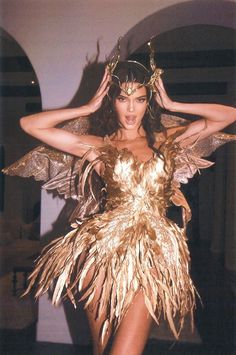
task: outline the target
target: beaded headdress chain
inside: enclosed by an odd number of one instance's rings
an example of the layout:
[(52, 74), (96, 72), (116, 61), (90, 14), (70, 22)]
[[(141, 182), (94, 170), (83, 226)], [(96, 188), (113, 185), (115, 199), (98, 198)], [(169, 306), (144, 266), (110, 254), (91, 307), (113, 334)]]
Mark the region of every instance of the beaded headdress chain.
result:
[[(152, 93), (158, 92), (156, 88), (155, 83), (164, 71), (156, 66), (154, 55), (155, 53), (150, 40), (147, 44), (150, 51), (149, 58), (150, 66), (151, 70), (149, 70), (142, 64), (136, 61), (130, 60), (126, 61), (126, 63), (133, 63), (141, 67), (147, 74), (148, 79), (141, 83), (137, 86), (130, 85), (130, 79), (127, 75), (127, 78), (125, 82), (121, 81), (120, 79), (114, 72), (117, 66), (120, 61), (120, 38), (118, 41), (117, 48), (115, 53), (110, 60), (107, 65), (107, 67), (113, 80), (111, 81), (115, 84), (118, 85), (125, 94), (129, 96), (135, 92), (139, 88), (143, 86), (147, 86)], [(135, 78), (131, 81), (135, 83)]]

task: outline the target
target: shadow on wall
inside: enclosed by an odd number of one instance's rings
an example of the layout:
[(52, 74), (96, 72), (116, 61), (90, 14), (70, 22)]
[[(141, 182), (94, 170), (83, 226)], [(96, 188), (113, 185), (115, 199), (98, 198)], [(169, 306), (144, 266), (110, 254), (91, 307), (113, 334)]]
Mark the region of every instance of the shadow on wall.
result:
[(83, 71), (83, 73), (78, 90), (77, 91), (71, 101), (68, 107), (75, 107), (83, 105), (87, 103), (94, 95), (101, 82), (102, 78), (104, 74), (105, 64), (104, 62), (99, 62), (100, 50), (100, 44), (98, 39), (97, 44), (97, 51), (95, 55), (91, 58), (87, 57), (87, 63)]
[[(159, 49), (156, 54), (157, 62), (165, 69), (165, 73), (163, 77), (168, 91), (173, 99), (188, 102), (216, 102), (228, 104), (233, 104), (234, 92), (233, 85), (235, 54), (234, 44), (235, 30), (224, 28), (217, 26), (206, 26), (196, 25), (174, 30), (156, 37), (154, 40), (154, 46)], [(214, 174), (214, 167), (207, 172), (204, 173), (200, 180), (197, 176), (188, 186), (185, 186), (185, 194), (189, 196), (190, 204), (192, 204), (193, 214), (193, 221), (189, 233), (189, 237), (192, 243), (211, 242), (212, 235), (211, 230), (212, 225), (208, 222), (213, 219), (209, 216), (213, 211), (212, 205), (213, 201), (213, 188), (215, 179)], [(104, 71), (104, 64), (98, 62), (98, 55), (95, 60), (89, 62), (84, 71), (80, 86), (76, 94), (70, 104), (71, 107), (78, 106), (89, 101), (98, 87)], [(79, 311), (74, 314), (73, 308), (66, 303), (64, 306), (69, 328), (73, 339), (78, 342), (78, 334), (80, 334), (79, 323), (82, 325), (81, 334), (84, 334), (84, 321), (77, 322), (77, 317), (85, 317)], [(146, 43), (128, 58), (141, 61), (148, 65), (148, 56)], [(68, 219), (68, 212), (76, 206), (68, 202), (58, 218), (58, 225), (60, 229)], [(204, 235), (201, 235), (199, 228), (199, 221), (204, 215), (204, 222), (206, 226), (204, 230)], [(202, 193), (202, 185), (210, 187), (207, 192)], [(225, 170), (225, 162), (222, 163), (221, 170)], [(51, 234), (55, 236), (56, 222), (55, 228)], [(217, 338), (212, 334), (213, 342)], [(210, 160), (217, 159), (213, 155)], [(174, 48), (170, 43), (175, 42)], [(195, 117), (186, 117), (190, 119), (195, 119)], [(222, 189), (219, 193), (225, 193)], [(199, 205), (202, 207), (199, 212)], [(210, 48), (207, 46), (210, 42)], [(220, 148), (223, 150), (228, 148)]]
[[(212, 101), (213, 97), (217, 102), (226, 102), (228, 96), (231, 101), (233, 71), (232, 67), (226, 63), (225, 56), (220, 55), (216, 58), (222, 58), (222, 63), (216, 64), (215, 59), (215, 55), (210, 55), (212, 59), (212, 64), (209, 68), (209, 54), (212, 51), (228, 51), (226, 44), (229, 43), (228, 31), (223, 28), (216, 28), (200, 26), (197, 27), (189, 26), (184, 29), (177, 29), (161, 35), (156, 38), (156, 45), (158, 49), (157, 59), (165, 69), (164, 80), (168, 90), (173, 98), (180, 100), (185, 100), (189, 101), (196, 100)], [(100, 83), (104, 70), (104, 64), (98, 62), (99, 52), (98, 47), (98, 54), (93, 60), (89, 61), (84, 71), (81, 83), (77, 92), (69, 106), (73, 107), (85, 104), (93, 95)], [(30, 139), (22, 133), (17, 132), (13, 134), (9, 127), (17, 127), (17, 121), (19, 117), (25, 114), (22, 108), (16, 106), (14, 118), (8, 117), (8, 121), (12, 125), (6, 124), (4, 139), (4, 145), (11, 145), (6, 162), (14, 161), (16, 154), (20, 156), (31, 147), (31, 143), (26, 144), (24, 139)], [(76, 343), (79, 339), (77, 335), (81, 333), (82, 343), (87, 335), (84, 324), (84, 318), (79, 311), (75, 313), (73, 307), (65, 303), (65, 310), (72, 338)], [(31, 203), (32, 199), (31, 193), (36, 189), (33, 187), (29, 188), (30, 193), (23, 192), (23, 196), (18, 192), (19, 187), (14, 185), (15, 178), (8, 178), (13, 181), (6, 190), (7, 201), (9, 201), (9, 206), (13, 205), (17, 198), (16, 211), (23, 218), (21, 211), (25, 211), (26, 207), (22, 208), (23, 203)], [(54, 223), (52, 231), (46, 235), (44, 241), (46, 242), (68, 231), (68, 218), (76, 203), (75, 201), (67, 201), (66, 205), (61, 212), (56, 222)], [(28, 100), (30, 105), (22, 105), (32, 111), (27, 111), (28, 113), (35, 112), (32, 109), (37, 96), (25, 96), (24, 100)], [(140, 53), (136, 52), (129, 58), (141, 60), (147, 54), (140, 49)], [(224, 46), (221, 48), (202, 48), (203, 39), (207, 45), (206, 37), (210, 44), (214, 43), (218, 46)], [(25, 69), (24, 75), (23, 84), (18, 86), (27, 86), (31, 72)], [(22, 142), (21, 147), (23, 151), (19, 151), (18, 146), (10, 144), (13, 136), (17, 137), (17, 143)], [(205, 58), (206, 62), (203, 61), (200, 68), (198, 64), (200, 58)], [(5, 97), (9, 97), (9, 89), (4, 89)], [(10, 70), (8, 66), (3, 73), (6, 77)], [(19, 191), (24, 191), (26, 185), (29, 186), (29, 181), (27, 181), (25, 186)], [(11, 220), (12, 211), (9, 211), (9, 220)], [(230, 55), (235, 56), (235, 52), (231, 50)], [(21, 65), (21, 59), (17, 59), (18, 65)], [(30, 92), (25, 89), (21, 89), (26, 94)], [(16, 91), (11, 91), (11, 97), (17, 97), (12, 94)], [(10, 196), (12, 191), (15, 192), (14, 196)], [(197, 219), (197, 221), (199, 212), (196, 208)], [(172, 43), (176, 43), (173, 51)], [(183, 43), (186, 49), (183, 52)], [(198, 36), (200, 31), (203, 36)], [(201, 95), (203, 89), (205, 95)], [(7, 114), (7, 102), (5, 108)], [(196, 233), (196, 239), (200, 235)], [(17, 57), (22, 57), (22, 55), (17, 55)], [(30, 86), (31, 90), (35, 86)], [(27, 209), (31, 210), (30, 205)], [(23, 212), (27, 214), (32, 212)], [(222, 37), (222, 41), (218, 40)], [(195, 44), (196, 48), (192, 48)], [(208, 85), (209, 81), (212, 85)], [(198, 59), (196, 62), (196, 55)]]

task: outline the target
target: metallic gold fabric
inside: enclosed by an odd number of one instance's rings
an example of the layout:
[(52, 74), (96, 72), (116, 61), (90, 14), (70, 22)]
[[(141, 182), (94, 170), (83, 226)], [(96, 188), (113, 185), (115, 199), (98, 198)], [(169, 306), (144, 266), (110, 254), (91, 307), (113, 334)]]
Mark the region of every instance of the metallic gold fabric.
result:
[[(23, 177), (29, 177), (33, 176), (35, 180), (48, 181), (52, 182), (53, 177), (57, 177), (59, 184), (53, 187), (57, 188), (59, 193), (64, 195), (65, 198), (72, 197), (74, 191), (70, 193), (70, 189), (68, 186), (67, 191), (61, 190), (61, 184), (65, 185), (65, 178), (70, 177), (70, 186), (72, 186), (71, 179), (74, 171), (78, 172), (78, 166), (81, 159), (73, 157), (71, 155), (52, 148), (43, 144), (35, 148), (16, 162), (4, 169), (3, 172), (8, 175), (17, 175)], [(87, 134), (89, 122), (87, 117), (81, 118), (81, 117), (60, 127), (68, 131), (78, 132), (80, 134)]]
[[(209, 167), (212, 163), (201, 158), (223, 143), (236, 138), (219, 132), (208, 139), (196, 142), (191, 148), (182, 148), (174, 140), (182, 132), (178, 132), (167, 139), (147, 162), (141, 162), (127, 149), (117, 150), (107, 136), (99, 152), (98, 159), (86, 165), (86, 154), (72, 169), (72, 160), (67, 163), (67, 155), (60, 165), (61, 160), (54, 155), (53, 160), (59, 171), (50, 175), (51, 179), (46, 185), (50, 188), (57, 188), (66, 196), (75, 196), (80, 202), (79, 207), (74, 214), (75, 221), (73, 230), (66, 235), (57, 239), (44, 249), (30, 277), (30, 282), (26, 294), (36, 284), (36, 298), (48, 291), (50, 287), (54, 286), (52, 303), (58, 304), (64, 295), (70, 298), (75, 306), (79, 298), (83, 300), (86, 307), (96, 307), (97, 316), (106, 315), (102, 330), (102, 340), (110, 322), (117, 328), (138, 291), (143, 291), (146, 305), (154, 320), (158, 323), (161, 315), (167, 320), (174, 335), (177, 339), (186, 314), (194, 312), (196, 292), (189, 274), (189, 252), (186, 242), (185, 227), (192, 214), (187, 202), (179, 188), (181, 182), (186, 183), (199, 169)], [(94, 204), (88, 206), (89, 218), (82, 213), (81, 199), (86, 195), (98, 206), (100, 197), (95, 196), (91, 178), (97, 161), (101, 161), (104, 165), (103, 179), (106, 192), (106, 201), (103, 213), (97, 213)], [(166, 217), (166, 208), (173, 203), (183, 208), (184, 228), (180, 227)], [(37, 167), (29, 163), (36, 178)], [(42, 157), (40, 147), (36, 151), (37, 159)], [(99, 293), (99, 302), (94, 304), (95, 293)], [(21, 173), (22, 165), (20, 165), (17, 173), (26, 176)], [(5, 173), (12, 173), (12, 168), (6, 169)], [(74, 182), (79, 174), (78, 186)], [(50, 162), (51, 157), (47, 151), (47, 158)], [(48, 167), (43, 174), (45, 180), (46, 175)], [(42, 168), (40, 158), (37, 163)], [(178, 318), (178, 326), (174, 320)], [(71, 177), (73, 187), (71, 191)], [(60, 158), (65, 155), (61, 153)], [(90, 280), (87, 285), (88, 276)]]
[[(34, 177), (35, 180), (45, 182), (42, 188), (49, 190), (55, 190), (66, 199), (71, 198), (78, 201), (78, 205), (73, 213), (71, 217), (71, 222), (75, 218), (83, 220), (89, 215), (99, 211), (100, 207), (99, 201), (101, 186), (98, 176), (94, 173), (93, 193), (88, 192), (82, 195), (78, 193), (78, 176), (84, 163), (84, 159), (70, 155), (70, 154), (57, 150), (46, 145), (42, 144), (34, 149), (12, 164), (4, 169), (3, 171), (6, 175), (26, 177)], [(61, 126), (61, 128), (81, 135), (88, 133), (89, 123), (88, 117), (80, 117)], [(87, 145), (89, 150), (92, 146)]]
[[(104, 181), (107, 195), (104, 213), (93, 216), (81, 225), (76, 227), (64, 237), (60, 238), (52, 243), (42, 254), (30, 279), (29, 290), (36, 282), (37, 286), (36, 298), (46, 292), (56, 279), (52, 302), (56, 305), (60, 300), (64, 290), (75, 306), (77, 291), (82, 292), (82, 298), (85, 303), (85, 308), (91, 306), (96, 292), (100, 292), (99, 303), (96, 310), (99, 317), (105, 314), (106, 318), (102, 332), (103, 336), (108, 323), (113, 323), (117, 328), (130, 305), (137, 292), (142, 290), (147, 308), (157, 324), (162, 313), (166, 318), (174, 335), (178, 338), (186, 313), (192, 313), (195, 306), (195, 290), (189, 274), (189, 253), (186, 241), (185, 228), (181, 228), (166, 217), (166, 209), (172, 203), (183, 207), (184, 226), (190, 218), (190, 209), (184, 197), (179, 189), (179, 180), (181, 168), (185, 170), (193, 165), (196, 172), (198, 163), (201, 168), (209, 165), (207, 162), (203, 164), (199, 157), (185, 162), (189, 155), (174, 141), (179, 132), (167, 139), (160, 147), (159, 154), (155, 153), (148, 162), (141, 162), (127, 149), (117, 150), (106, 137), (104, 145), (100, 150), (99, 160), (104, 163), (105, 169), (102, 177)], [(92, 161), (80, 176), (80, 190), (82, 193), (84, 182), (88, 180), (94, 165)], [(84, 291), (84, 282), (89, 274), (91, 279), (88, 287)], [(176, 315), (179, 320), (178, 327), (174, 321)]]

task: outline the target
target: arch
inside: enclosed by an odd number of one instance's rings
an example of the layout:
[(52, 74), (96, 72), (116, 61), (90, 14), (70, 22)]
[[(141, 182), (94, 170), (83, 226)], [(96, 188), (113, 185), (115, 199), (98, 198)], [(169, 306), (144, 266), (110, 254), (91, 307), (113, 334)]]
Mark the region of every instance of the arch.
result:
[[(4, 165), (7, 166), (18, 159), (28, 151), (35, 146), (35, 140), (31, 137), (27, 135), (20, 129), (19, 122), (19, 118), (28, 114), (32, 114), (41, 110), (42, 105), (40, 88), (37, 75), (30, 60), (20, 44), (7, 31), (0, 27), (0, 32), (1, 52), (0, 56), (1, 62), (0, 74), (2, 79), (1, 88), (1, 132), (0, 142), (2, 147), (2, 158), (4, 158)], [(11, 179), (6, 176), (2, 176), (2, 183), (4, 194), (2, 191), (2, 215), (1, 221), (6, 230), (5, 237), (3, 231), (2, 243), (6, 237), (9, 243), (13, 243), (16, 238), (21, 238), (25, 230), (25, 237), (29, 237), (29, 226), (35, 220), (34, 205), (37, 204), (40, 198), (40, 188), (32, 179), (26, 183), (22, 180)], [(37, 225), (37, 233), (39, 233), (39, 229)]]
[(204, 1), (198, 0), (200, 1), (187, 1), (164, 8), (145, 18), (134, 26), (122, 37), (121, 44), (121, 58), (125, 59), (142, 45), (148, 41), (154, 36), (157, 36), (161, 33), (173, 30), (180, 27), (203, 24), (204, 25), (213, 25), (232, 28), (236, 28), (235, 16), (236, 10), (236, 3), (231, 1), (216, 1), (208, 0)]
[[(11, 45), (11, 51), (13, 51), (10, 55), (13, 59), (14, 55), (16, 57), (20, 57), (22, 58), (22, 62), (17, 64), (16, 61), (9, 63), (8, 67), (11, 67), (15, 65), (15, 69), (10, 69), (12, 72), (12, 70), (16, 73), (17, 71), (21, 72), (32, 72), (34, 77), (35, 82), (37, 85), (39, 91), (39, 95), (41, 98), (41, 90), (39, 84), (38, 77), (33, 62), (32, 62), (30, 57), (25, 49), (17, 39), (17, 38), (4, 28), (0, 25), (0, 35), (2, 40), (8, 41)], [(5, 55), (9, 55), (5, 53), (5, 48), (2, 48), (1, 57), (4, 57)], [(8, 61), (5, 61), (3, 65), (6, 67), (6, 62)], [(1, 68), (2, 71), (5, 68)]]

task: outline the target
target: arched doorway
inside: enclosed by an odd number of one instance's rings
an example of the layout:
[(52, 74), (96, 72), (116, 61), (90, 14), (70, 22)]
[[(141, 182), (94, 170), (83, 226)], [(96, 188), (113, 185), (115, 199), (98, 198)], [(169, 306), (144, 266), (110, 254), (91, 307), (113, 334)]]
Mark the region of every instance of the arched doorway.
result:
[[(159, 67), (165, 70), (163, 78), (167, 91), (172, 98), (177, 101), (188, 102), (214, 102), (233, 106), (235, 99), (234, 74), (235, 68), (235, 43), (236, 30), (227, 27), (208, 25), (192, 25), (171, 30), (160, 34), (152, 39), (152, 44), (156, 51), (156, 61)], [(193, 198), (193, 207), (196, 211), (192, 214), (195, 220), (195, 226), (190, 235), (191, 238), (195, 233), (195, 239), (199, 238), (203, 240), (211, 242), (211, 249), (216, 252), (224, 252), (224, 209), (226, 205), (226, 190), (220, 189), (218, 185), (224, 186), (226, 166), (227, 161), (225, 160), (227, 150), (232, 148), (226, 146), (217, 152), (212, 158), (218, 162), (215, 168), (208, 171), (203, 172), (202, 177), (199, 181), (195, 177), (195, 184), (190, 183), (190, 187), (186, 189)], [(149, 65), (149, 50), (146, 43), (133, 52), (129, 59), (139, 60), (147, 66)], [(215, 194), (222, 203), (214, 207), (214, 202)], [(218, 215), (217, 222), (212, 223), (215, 215)], [(184, 116), (188, 119), (195, 119), (198, 117)], [(196, 191), (199, 182), (199, 193)], [(227, 130), (233, 131), (233, 127)]]
[[(135, 26), (124, 36), (124, 40), (127, 40), (127, 50), (124, 56), (126, 57), (133, 52), (154, 35), (158, 35), (183, 26), (188, 26), (196, 24), (206, 24), (224, 26), (232, 24), (234, 20), (233, 10), (236, 6), (231, 2), (222, 2), (204, 1), (190, 1), (192, 2), (187, 2), (163, 9), (145, 19), (140, 23)], [(52, 314), (52, 319), (49, 324), (48, 328), (44, 327), (45, 331), (50, 337), (50, 341), (55, 341), (55, 333), (59, 333), (56, 327), (61, 325), (62, 333), (60, 337), (61, 341), (68, 341), (65, 338), (66, 329), (65, 320), (57, 320), (52, 313), (51, 308), (44, 308), (43, 304), (40, 310), (44, 309), (46, 313), (38, 315), (40, 320), (48, 320), (47, 316)], [(129, 10), (132, 11), (131, 7), (135, 5), (131, 1)], [(45, 203), (44, 208), (48, 214), (48, 207)], [(48, 21), (46, 17), (45, 22)]]
[[(204, 323), (209, 325), (204, 330), (209, 333), (201, 336), (207, 341), (213, 341), (233, 342), (233, 325), (235, 320), (228, 321), (224, 314), (231, 314), (232, 310), (230, 304), (234, 304), (233, 285), (228, 283), (223, 271), (221, 255), (225, 261), (224, 265), (231, 273), (235, 271), (235, 260), (232, 256), (236, 248), (234, 238), (235, 224), (234, 220), (235, 190), (234, 184), (235, 178), (235, 145), (224, 146), (210, 158), (217, 163), (215, 167), (202, 173), (201, 179), (190, 185), (187, 194), (191, 194), (198, 203), (192, 207), (197, 215), (195, 223), (195, 237), (199, 239), (203, 248), (198, 250), (208, 257), (209, 250), (215, 254), (214, 259), (211, 253), (215, 270), (218, 270), (218, 275), (212, 270), (214, 277), (208, 280), (209, 284), (204, 280), (205, 288), (202, 292), (203, 298), (210, 302), (214, 301), (214, 306), (208, 303)], [(208, 24), (197, 24), (194, 20), (192, 25), (178, 27), (162, 33), (158, 27), (159, 34), (153, 38), (152, 42), (156, 50), (156, 59), (158, 66), (165, 69), (164, 81), (169, 92), (173, 99), (185, 102), (215, 102), (233, 106), (235, 102), (235, 43), (236, 30), (227, 26), (212, 25), (210, 19)], [(134, 51), (131, 50), (133, 38), (129, 41), (126, 37), (123, 44), (123, 57), (139, 60), (148, 65), (148, 49), (146, 41)], [(136, 26), (136, 38), (140, 38), (144, 29), (143, 22), (140, 34)], [(221, 300), (228, 297), (231, 292), (230, 303), (227, 299), (228, 308)], [(226, 132), (235, 133), (235, 127), (230, 126)], [(222, 294), (222, 287), (225, 287), (226, 294)], [(224, 339), (219, 340), (222, 335), (224, 332)], [(218, 311), (219, 319), (215, 316)], [(222, 319), (227, 320), (222, 323)]]
[[(35, 323), (37, 315), (37, 304), (29, 298), (19, 299), (14, 292), (20, 290), (24, 282), (21, 276), (24, 269), (17, 269), (23, 271), (17, 274), (17, 279), (13, 278), (13, 271), (15, 267), (26, 267), (32, 265), (33, 261), (30, 257), (38, 251), (39, 245), (40, 186), (30, 179), (26, 180), (21, 178), (5, 176), (1, 173), (1, 201), (0, 224), (1, 236), (0, 245), (1, 261), (0, 265), (1, 289), (1, 315), (0, 328), (9, 331), (18, 328), (23, 329)], [(41, 96), (36, 74), (26, 54), (15, 40), (7, 32), (0, 28), (0, 40), (1, 52), (0, 57), (1, 67), (0, 71), (1, 79), (1, 112), (0, 117), (1, 123), (1, 166), (5, 167), (11, 164), (35, 146), (36, 142), (24, 133), (19, 126), (19, 117), (41, 110)]]
[(188, 26), (199, 25), (208, 25), (224, 27), (235, 29), (236, 25), (235, 21), (236, 5), (234, 1), (223, 1), (225, 2), (206, 0), (204, 1), (191, 1), (181, 2), (174, 5), (163, 8), (145, 18), (130, 29), (127, 33), (123, 34), (121, 45), (121, 50), (122, 58), (127, 58), (145, 43), (146, 43), (152, 38), (176, 29)]
[[(236, 8), (232, 2), (228, 2), (213, 4), (213, 2), (206, 1), (202, 2), (187, 2), (183, 3), (163, 9), (145, 19), (134, 27), (123, 37), (122, 44), (122, 54), (123, 58), (127, 58), (149, 40), (153, 35), (158, 37), (173, 30), (174, 31), (179, 28), (201, 25), (210, 25), (230, 27), (229, 23), (233, 24), (232, 9)], [(68, 341), (68, 337), (66, 337), (64, 326), (65, 319), (60, 318), (60, 322), (56, 320), (54, 313), (52, 313), (51, 308), (47, 307), (46, 300), (44, 305), (42, 299), (41, 308), (41, 313), (39, 316), (39, 333), (41, 330), (41, 340), (49, 339), (45, 337), (46, 328), (44, 320), (49, 313), (53, 314), (53, 320), (50, 321), (50, 325), (52, 329), (61, 325), (62, 333), (60, 336), (60, 341)], [(47, 336), (51, 337), (50, 341), (55, 340), (56, 335), (47, 332)], [(160, 336), (160, 338), (169, 336), (164, 332)], [(180, 83), (183, 83), (183, 76), (179, 75)], [(214, 12), (210, 11), (212, 5), (214, 8)], [(58, 330), (56, 334), (60, 334)], [(45, 211), (46, 209), (46, 202), (45, 204)]]
[[(2, 166), (7, 166), (14, 162), (36, 145), (36, 141), (28, 136), (20, 129), (19, 122), (20, 117), (37, 112), (41, 110), (41, 95), (36, 74), (27, 56), (18, 43), (4, 30), (0, 28), (1, 54), (1, 107), (1, 133), (2, 161)], [(2, 212), (0, 216), (1, 220), (1, 245), (11, 245), (11, 249), (19, 239), (35, 239), (39, 238), (39, 223), (34, 231), (30, 230), (30, 226), (39, 218), (40, 188), (34, 181), (30, 180), (26, 181), (20, 178), (14, 178), (2, 175)], [(11, 268), (12, 264), (6, 259), (2, 263), (3, 273)]]

